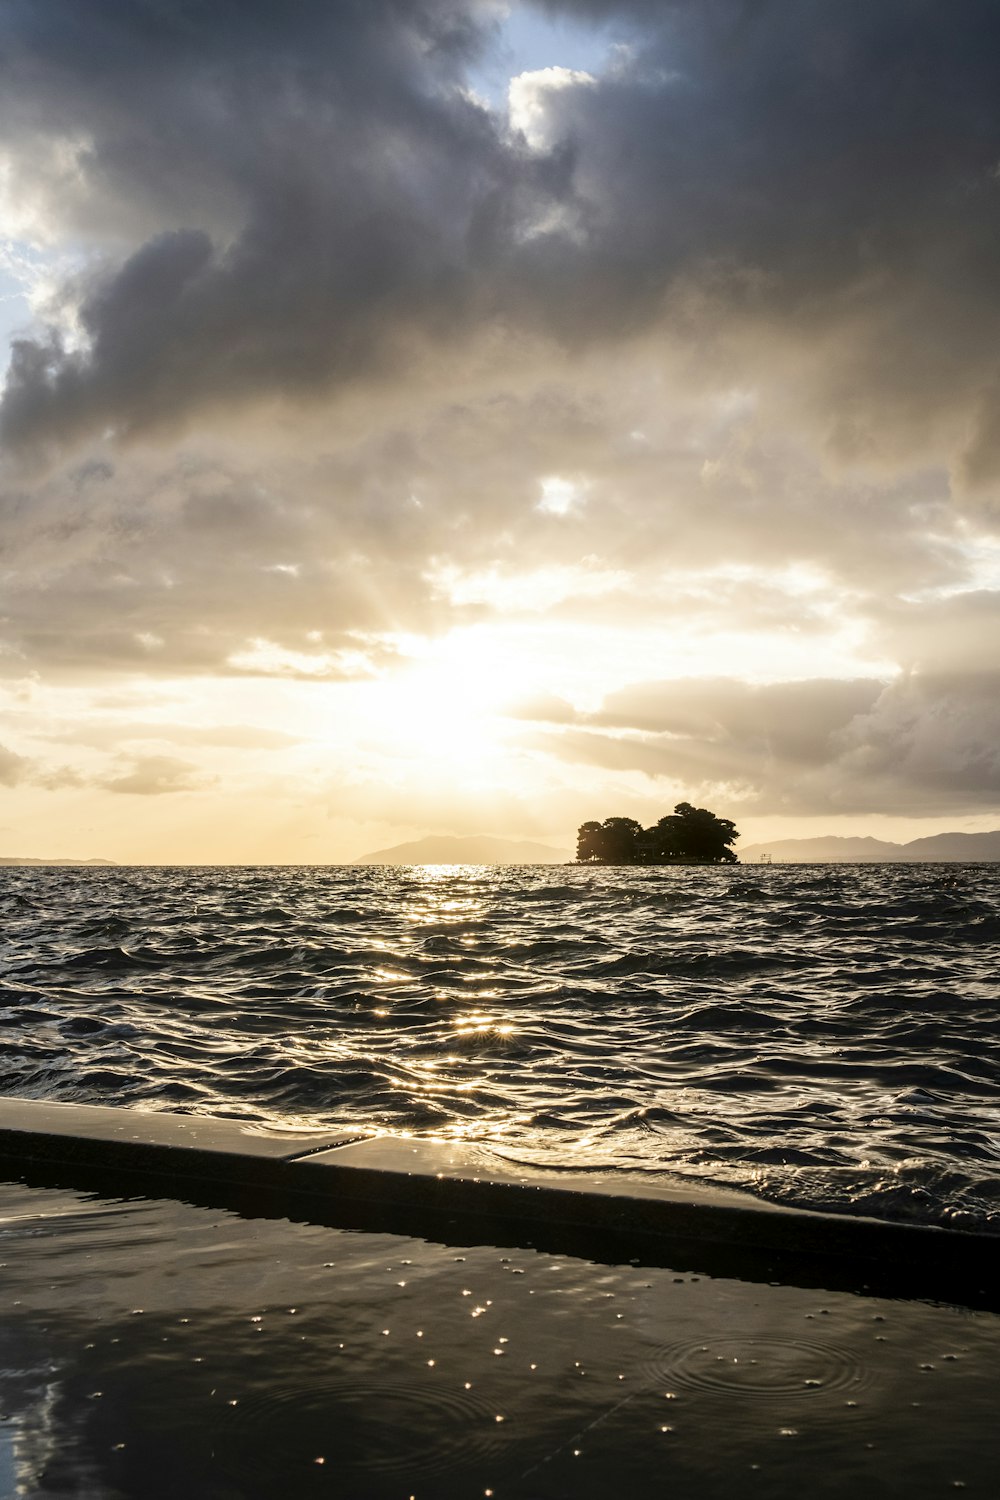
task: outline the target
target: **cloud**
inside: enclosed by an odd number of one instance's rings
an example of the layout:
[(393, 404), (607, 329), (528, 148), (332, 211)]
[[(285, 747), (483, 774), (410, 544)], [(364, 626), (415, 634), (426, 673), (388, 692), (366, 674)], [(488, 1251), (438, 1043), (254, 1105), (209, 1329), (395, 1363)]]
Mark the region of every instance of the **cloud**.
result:
[(995, 672), (942, 675), (907, 674), (891, 682), (820, 680), (753, 685), (731, 680), (643, 683), (612, 695), (598, 713), (577, 716), (574, 727), (537, 733), (532, 743), (566, 762), (620, 772), (632, 771), (710, 796), (723, 795), (753, 814), (919, 814), (930, 805), (943, 812), (965, 813), (990, 810), (1000, 794), (1000, 675)]
[(553, 136), (553, 113), (549, 96), (552, 91), (582, 87), (596, 83), (594, 77), (587, 72), (558, 66), (551, 66), (546, 68), (522, 73), (511, 80), (508, 91), (508, 116), (513, 129), (523, 135), (532, 149), (540, 151), (553, 148), (559, 138)]
[(229, 725), (191, 726), (186, 725), (158, 726), (150, 724), (145, 726), (133, 726), (137, 733), (144, 728), (151, 737), (159, 730), (163, 737), (177, 742), (224, 748), (253, 750), (280, 750), (299, 743), (299, 737), (280, 730), (263, 728), (258, 726), (234, 724)]
[(558, 8), (583, 20), (620, 20), (629, 37), (601, 78), (553, 68), (517, 81), (515, 125), (529, 107), (532, 145), (469, 96), (464, 70), (495, 42), (501, 7), (471, 0), (248, 8), (246, 14), (179, 0), (153, 9), (110, 0), (87, 5), (87, 25), (67, 2), (35, 7), (4, 4), (5, 72), (1, 120), (15, 184), (29, 182), (53, 233), (86, 235), (95, 250), (64, 299), (73, 314), (66, 329), (17, 345), (0, 418), (8, 445), (45, 450), (105, 430), (124, 435), (203, 422), (222, 410), (276, 395), (296, 402), (367, 383), (396, 390), (419, 369), (437, 382), (462, 350), (488, 336), (497, 357), (509, 332), (574, 351), (635, 339), (681, 350), (694, 378), (751, 380), (765, 402), (795, 408), (827, 450), (845, 460), (910, 466), (914, 453), (951, 462), (962, 484), (992, 485), (1000, 460), (996, 351), (1000, 309), (991, 245), (1000, 213), (996, 160), (1000, 113), (991, 61), (1000, 42), (1000, 16), (987, 0), (965, 3), (960, 23), (944, 8), (896, 0), (868, 3), (601, 5), (571, 0)]
[(1000, 636), (1000, 591), (988, 589), (968, 589), (955, 594), (948, 593), (920, 600), (893, 598), (871, 602), (870, 611), (874, 632), (885, 650), (895, 659), (917, 672), (928, 674), (935, 680), (956, 672), (963, 676), (982, 673), (991, 678), (996, 666), (995, 643)]
[(84, 725), (77, 723), (32, 730), (34, 737), (101, 749), (141, 743), (165, 742), (174, 744), (254, 751), (282, 750), (300, 743), (299, 737), (280, 730), (241, 724), (196, 725), (149, 721), (132, 722), (116, 720), (112, 722), (95, 722)]
[[(557, 764), (734, 791), (747, 807), (805, 811), (986, 807), (995, 796), (991, 642), (1000, 623), (995, 544), (1000, 453), (1000, 289), (992, 249), (1000, 222), (1000, 100), (994, 80), (1000, 13), (985, 0), (961, 6), (726, 0), (552, 0), (542, 8), (596, 25), (612, 44), (600, 75), (551, 66), (513, 80), (509, 109), (488, 110), (468, 89), (469, 70), (503, 48), (500, 0), (293, 0), (292, 4), (0, 0), (0, 213), (44, 258), (48, 293), (14, 352), (0, 407), (0, 513), (4, 574), (0, 674), (66, 688), (118, 678), (184, 696), (183, 679), (288, 678), (335, 707), (352, 685), (459, 625), (507, 626), (526, 667), (520, 722)], [(133, 722), (135, 750), (282, 749), (253, 730), (199, 728), (187, 699), (172, 729)], [(151, 793), (200, 785), (189, 761), (152, 753), (100, 774), (112, 790)], [(17, 756), (0, 767), (26, 784), (44, 773)]]
[(681, 681), (638, 685), (610, 695), (600, 711), (588, 717), (592, 724), (705, 741), (725, 739), (744, 748), (764, 750), (782, 763), (818, 764), (828, 757), (831, 739), (859, 714), (870, 710), (883, 688), (879, 682), (864, 679), (857, 681), (799, 681), (756, 685), (730, 680)]
[(511, 704), (507, 709), (508, 716), (515, 719), (549, 723), (571, 723), (577, 721), (580, 716), (568, 701), (554, 694), (548, 694), (520, 700)]
[[(488, 387), (439, 404), (425, 388), (359, 431), (302, 415), (238, 434), (125, 452), (102, 448), (34, 483), (0, 483), (0, 518), (7, 564), (0, 672), (78, 674), (128, 672), (157, 677), (287, 671), (348, 681), (388, 662), (397, 633), (437, 634), (457, 622), (522, 614), (622, 627), (671, 618), (702, 629), (828, 631), (834, 614), (846, 621), (863, 613), (866, 596), (961, 583), (968, 573), (958, 518), (939, 475), (923, 474), (880, 485), (857, 479), (834, 482), (794, 443), (762, 435), (742, 409), (724, 414), (681, 392), (663, 409), (661, 385), (638, 377), (625, 360), (579, 370), (573, 385), (551, 383), (548, 370), (526, 371), (500, 401)], [(538, 509), (540, 479), (561, 469), (586, 476), (586, 503), (561, 516)]]
[(77, 279), (73, 344), (62, 337), (16, 343), (1, 419), (5, 440), (22, 446), (110, 428), (124, 433), (162, 426), (210, 405), (276, 391), (299, 398), (394, 363), (413, 337), (438, 336), (456, 322), (467, 299), (466, 245), (496, 192), (503, 196), (507, 164), (488, 116), (460, 86), (460, 66), (484, 40), (498, 12), (495, 7), (430, 0), (409, 8), (382, 0), (336, 7), (304, 0), (279, 14), (259, 4), (235, 20), (184, 0), (155, 9), (99, 0), (83, 29), (71, 9), (58, 2), (33, 16), (13, 2), (4, 6), (7, 107), (0, 118), (24, 178), (44, 148), (66, 141), (76, 190), (65, 204), (66, 173), (52, 180), (48, 214), (68, 232), (96, 234), (98, 205), (130, 250), (120, 259), (105, 250)]
[(73, 766), (37, 768), (31, 779), (33, 783), (48, 791), (58, 791), (81, 788), (88, 785), (87, 779)]
[(970, 810), (994, 806), (1000, 793), (1000, 672), (907, 677), (885, 690), (868, 714), (858, 716), (844, 731), (837, 771), (844, 784), (854, 788), (855, 800), (867, 809), (880, 798), (892, 798), (898, 810), (911, 811), (930, 802), (937, 807)]
[(199, 790), (207, 784), (207, 779), (192, 764), (171, 756), (147, 756), (137, 758), (133, 761), (131, 770), (123, 775), (106, 779), (99, 783), (110, 792), (145, 796)]
[(10, 787), (17, 785), (28, 775), (32, 763), (26, 758), (0, 745), (0, 784)]

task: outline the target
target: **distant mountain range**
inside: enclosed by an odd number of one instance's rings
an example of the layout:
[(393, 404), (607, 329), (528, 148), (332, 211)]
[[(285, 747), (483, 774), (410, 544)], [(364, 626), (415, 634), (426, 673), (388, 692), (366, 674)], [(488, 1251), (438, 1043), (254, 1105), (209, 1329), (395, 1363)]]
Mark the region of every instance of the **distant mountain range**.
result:
[[(741, 863), (758, 863), (764, 855), (778, 863), (1000, 862), (1000, 830), (972, 834), (949, 832), (898, 843), (867, 837), (830, 836), (766, 841), (737, 848)], [(474, 836), (431, 836), (368, 853), (352, 861), (357, 864), (563, 864), (573, 861), (572, 852), (528, 841), (517, 841), (478, 834)], [(101, 858), (79, 859), (0, 856), (0, 866), (114, 867), (117, 862)]]
[(19, 853), (0, 853), (0, 864), (114, 864), (114, 859), (28, 859), (28, 855), (19, 855)]
[(364, 865), (379, 864), (561, 864), (571, 860), (570, 852), (527, 841), (513, 841), (495, 837), (478, 835), (465, 837), (447, 836), (429, 836), (415, 841), (404, 843), (361, 856), (354, 863)]
[(1000, 861), (1000, 831), (969, 834), (952, 832), (919, 838), (903, 844), (866, 837), (849, 837), (829, 836), (814, 838), (777, 840), (753, 844), (736, 849), (741, 863), (756, 863), (766, 855), (776, 862), (810, 863), (815, 862), (851, 863), (912, 862), (981, 862)]
[(98, 858), (84, 859), (77, 859), (61, 857), (49, 858), (43, 858), (12, 856), (0, 856), (0, 866), (112, 866), (116, 863), (110, 860)]

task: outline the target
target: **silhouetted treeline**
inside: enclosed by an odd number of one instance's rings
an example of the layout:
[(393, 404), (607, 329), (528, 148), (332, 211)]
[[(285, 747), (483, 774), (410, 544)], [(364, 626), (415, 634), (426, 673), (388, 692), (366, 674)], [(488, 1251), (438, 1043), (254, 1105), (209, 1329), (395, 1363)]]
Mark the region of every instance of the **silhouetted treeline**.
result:
[(577, 862), (609, 864), (663, 864), (677, 862), (736, 863), (738, 858), (730, 846), (740, 837), (732, 821), (718, 817), (708, 810), (682, 802), (676, 805), (673, 814), (663, 817), (652, 827), (645, 829), (634, 819), (621, 817), (586, 822), (578, 829)]

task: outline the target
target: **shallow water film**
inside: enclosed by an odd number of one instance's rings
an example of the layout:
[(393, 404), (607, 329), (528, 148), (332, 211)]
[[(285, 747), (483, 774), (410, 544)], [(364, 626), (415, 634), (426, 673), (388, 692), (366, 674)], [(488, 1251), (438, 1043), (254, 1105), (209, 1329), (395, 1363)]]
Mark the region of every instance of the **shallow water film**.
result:
[(611, 1266), (576, 1257), (257, 1220), (179, 1203), (117, 1200), (0, 1184), (0, 1249), (6, 1303), (0, 1337), (0, 1494), (32, 1497), (70, 1495), (99, 1500), (267, 1500), (286, 1495), (348, 1500), (602, 1500), (613, 1494), (799, 1500), (803, 1497), (995, 1495), (1000, 1443), (995, 1411), (1000, 1362), (997, 1316), (950, 1308), (743, 1282), (638, 1265)]
[(7, 1095), (218, 1114), (294, 1129), (340, 1127), (475, 1139), (518, 1161), (684, 1174), (740, 1186), (776, 1202), (1000, 1232), (1000, 865), (742, 866), (724, 868), (422, 867), (2, 869), (0, 911), (5, 940), (0, 987), (0, 1087)]

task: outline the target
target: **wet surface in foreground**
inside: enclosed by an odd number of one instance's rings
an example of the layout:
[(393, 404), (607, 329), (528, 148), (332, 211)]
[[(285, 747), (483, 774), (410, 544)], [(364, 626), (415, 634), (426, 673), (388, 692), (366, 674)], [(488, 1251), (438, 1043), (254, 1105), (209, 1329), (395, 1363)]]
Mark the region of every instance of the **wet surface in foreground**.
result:
[(723, 1496), (941, 1495), (957, 1488), (992, 1495), (1000, 1452), (994, 1405), (1000, 1369), (1000, 1319), (959, 1309), (743, 1283), (632, 1265), (610, 1266), (527, 1251), (445, 1247), (420, 1240), (261, 1220), (161, 1201), (118, 1202), (10, 1184), (0, 1187), (0, 1271), (6, 1296), (0, 1347), (0, 1496), (217, 1500), (286, 1495), (432, 1500), (487, 1496), (548, 1500), (613, 1494)]

